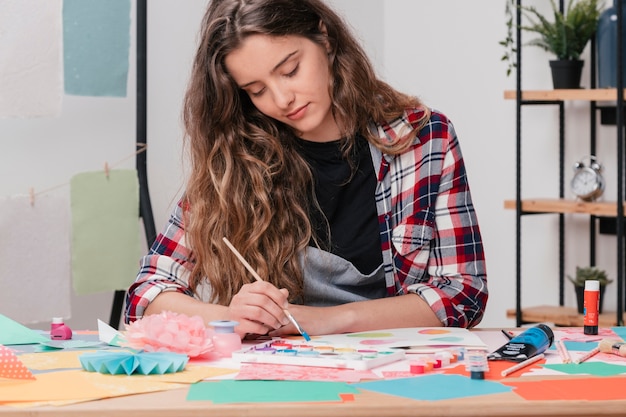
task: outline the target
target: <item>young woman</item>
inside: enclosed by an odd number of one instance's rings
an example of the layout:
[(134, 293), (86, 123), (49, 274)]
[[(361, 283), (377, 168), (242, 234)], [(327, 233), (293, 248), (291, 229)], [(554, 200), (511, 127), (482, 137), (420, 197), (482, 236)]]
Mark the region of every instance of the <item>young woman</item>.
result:
[[(205, 320), (235, 320), (239, 335), (297, 333), (285, 315), (286, 308), (310, 335), (364, 331), (385, 328), (432, 326), (474, 327), (482, 319), (488, 296), (483, 247), (460, 148), (452, 123), (441, 113), (428, 108), (416, 98), (401, 93), (377, 78), (369, 61), (342, 19), (321, 0), (212, 0), (202, 22), (201, 37), (185, 99), (183, 116), (191, 170), (185, 193), (164, 230), (143, 260), (136, 282), (129, 288), (125, 320), (129, 322), (165, 310), (200, 316)], [(225, 236), (264, 280), (257, 282), (223, 241)]]

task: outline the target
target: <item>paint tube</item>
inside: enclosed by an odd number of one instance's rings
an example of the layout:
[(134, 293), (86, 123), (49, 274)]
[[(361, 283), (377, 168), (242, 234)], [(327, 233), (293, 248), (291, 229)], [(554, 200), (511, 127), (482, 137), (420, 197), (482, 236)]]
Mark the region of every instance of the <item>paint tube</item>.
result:
[(554, 340), (554, 335), (552, 329), (548, 326), (544, 324), (538, 324), (513, 337), (507, 343), (488, 355), (488, 360), (505, 360), (519, 362), (526, 360), (534, 356), (542, 353), (550, 347)]

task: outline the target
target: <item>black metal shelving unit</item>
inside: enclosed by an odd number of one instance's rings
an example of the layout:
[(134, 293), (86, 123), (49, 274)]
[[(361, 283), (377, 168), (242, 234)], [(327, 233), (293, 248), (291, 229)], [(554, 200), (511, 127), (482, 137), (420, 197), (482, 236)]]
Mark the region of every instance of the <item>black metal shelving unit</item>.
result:
[[(137, 21), (136, 30), (137, 43), (136, 50), (136, 62), (137, 66), (136, 77), (136, 167), (139, 185), (139, 215), (143, 221), (145, 235), (148, 248), (156, 238), (156, 231), (148, 186), (147, 169), (147, 0), (136, 0), (136, 16)], [(116, 329), (119, 327), (126, 291), (118, 290), (114, 292), (109, 325)]]
[[(516, 325), (520, 326), (528, 321), (524, 321), (521, 296), (522, 274), (522, 216), (541, 213), (540, 211), (524, 211), (521, 192), (522, 160), (521, 156), (522, 126), (522, 107), (528, 105), (558, 105), (559, 115), (559, 198), (564, 199), (565, 143), (565, 100), (561, 99), (554, 100), (524, 99), (522, 85), (522, 34), (521, 26), (522, 14), (521, 10), (522, 0), (516, 0), (516, 66), (516, 195), (515, 200), (516, 222), (516, 292), (515, 313)], [(614, 221), (617, 244), (617, 300), (616, 323), (620, 326), (624, 325), (625, 284), (624, 215), (624, 96), (618, 93), (624, 90), (622, 73), (623, 69), (622, 32), (623, 11), (619, 0), (616, 4), (617, 14), (617, 87), (616, 119), (617, 133), (617, 213)], [(559, 220), (559, 246), (558, 250), (559, 274), (559, 306), (564, 306), (565, 258), (565, 216), (563, 212), (555, 212), (545, 211), (544, 213), (558, 214)], [(590, 100), (590, 151), (593, 156), (596, 152), (598, 107), (596, 100)], [(606, 220), (590, 213), (589, 239), (590, 243), (590, 265), (596, 265), (596, 252), (597, 220)], [(591, 60), (590, 89), (596, 89), (596, 53), (595, 42), (591, 41)], [(564, 11), (564, 0), (559, 0), (559, 10)]]

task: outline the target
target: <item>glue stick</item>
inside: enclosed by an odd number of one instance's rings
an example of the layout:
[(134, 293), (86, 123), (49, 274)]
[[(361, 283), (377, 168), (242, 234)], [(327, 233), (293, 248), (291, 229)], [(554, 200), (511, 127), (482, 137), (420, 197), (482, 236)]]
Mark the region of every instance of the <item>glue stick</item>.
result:
[(584, 297), (584, 334), (589, 335), (598, 335), (599, 310), (599, 299), (600, 295), (599, 288), (599, 280), (585, 280)]

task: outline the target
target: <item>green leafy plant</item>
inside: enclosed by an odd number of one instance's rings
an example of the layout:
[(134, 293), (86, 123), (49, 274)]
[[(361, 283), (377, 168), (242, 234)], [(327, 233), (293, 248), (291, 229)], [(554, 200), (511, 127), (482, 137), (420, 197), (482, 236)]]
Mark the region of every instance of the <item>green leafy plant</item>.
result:
[(516, 68), (516, 56), (517, 52), (516, 43), (513, 33), (513, 30), (515, 26), (513, 13), (512, 11), (515, 6), (513, 3), (515, 0), (506, 1), (505, 13), (506, 19), (507, 33), (505, 39), (499, 42), (500, 45), (504, 47), (505, 51), (501, 59), (501, 61), (507, 62), (507, 70), (506, 75), (509, 76), (514, 68)]
[[(560, 11), (555, 2), (551, 0), (553, 20), (549, 20), (533, 6), (520, 6), (523, 15), (528, 23), (520, 25), (520, 29), (539, 35), (538, 37), (525, 44), (539, 47), (552, 54), (559, 60), (578, 60), (588, 42), (596, 32), (600, 15), (603, 5), (599, 0), (569, 0), (564, 14)], [(507, 28), (507, 37), (499, 43), (506, 49), (502, 60), (508, 62), (507, 75), (511, 73), (512, 68), (516, 68), (515, 55), (516, 51), (513, 30), (517, 26), (513, 21), (513, 10), (518, 9), (515, 0), (507, 0), (505, 12)]]
[(607, 272), (596, 267), (578, 267), (577, 265), (575, 277), (571, 277), (569, 274), (567, 277), (574, 285), (580, 287), (584, 287), (586, 280), (598, 280), (601, 286), (610, 284), (612, 280), (608, 278)]

